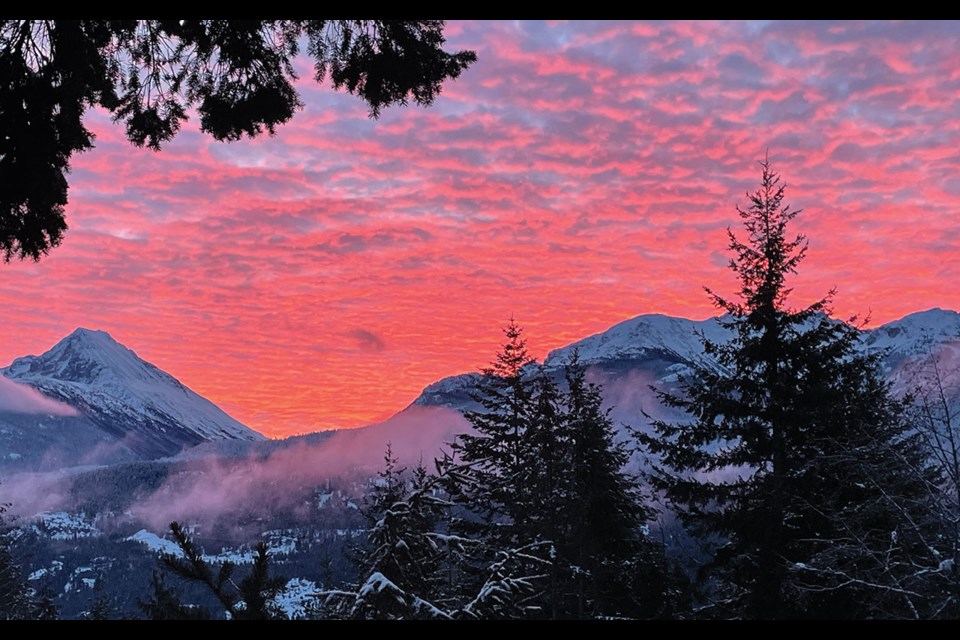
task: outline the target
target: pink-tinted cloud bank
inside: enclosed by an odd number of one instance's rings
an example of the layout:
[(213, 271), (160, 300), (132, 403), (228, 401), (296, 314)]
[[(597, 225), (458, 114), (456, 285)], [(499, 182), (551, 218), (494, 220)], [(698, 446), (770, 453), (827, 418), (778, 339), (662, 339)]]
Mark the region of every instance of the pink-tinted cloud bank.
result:
[(12, 381), (0, 375), (0, 413), (5, 412), (21, 414), (36, 414), (56, 416), (74, 416), (78, 414), (75, 408), (45, 396), (30, 386)]

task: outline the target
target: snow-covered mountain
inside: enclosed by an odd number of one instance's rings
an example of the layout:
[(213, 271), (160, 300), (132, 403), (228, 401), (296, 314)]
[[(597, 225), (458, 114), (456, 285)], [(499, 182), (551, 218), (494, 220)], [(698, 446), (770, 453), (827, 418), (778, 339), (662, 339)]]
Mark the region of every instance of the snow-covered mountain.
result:
[[(719, 323), (717, 318), (696, 321), (657, 314), (645, 314), (626, 320), (602, 332), (550, 352), (544, 362), (547, 368), (559, 369), (568, 361), (575, 349), (579, 350), (581, 360), (595, 368), (606, 382), (623, 379), (630, 372), (642, 372), (649, 382), (669, 383), (693, 364), (708, 366), (712, 364), (702, 347), (701, 335), (718, 344), (730, 339), (730, 332)], [(931, 358), (960, 349), (960, 313), (936, 308), (911, 314), (900, 319), (863, 332), (862, 346), (866, 350), (883, 352), (883, 363), (888, 375), (902, 389), (921, 382), (917, 374)], [(448, 377), (426, 387), (413, 404), (421, 406), (445, 406), (460, 410), (475, 408), (469, 397), (478, 380), (478, 374), (472, 373)]]
[(578, 349), (581, 360), (588, 364), (597, 364), (605, 361), (622, 360), (639, 360), (655, 357), (707, 364), (699, 335), (703, 334), (706, 338), (714, 342), (724, 342), (729, 339), (729, 331), (720, 325), (716, 318), (696, 321), (657, 314), (646, 314), (624, 321), (602, 332), (550, 352), (545, 360), (546, 366), (562, 366), (572, 355), (574, 350)]
[(942, 345), (960, 340), (960, 314), (954, 311), (936, 308), (911, 314), (866, 332), (864, 343), (869, 350), (887, 350), (885, 361), (891, 369), (906, 359), (928, 357)]
[[(222, 440), (258, 441), (266, 438), (234, 419), (209, 401), (189, 389), (172, 376), (140, 358), (131, 350), (117, 342), (106, 332), (79, 328), (41, 356), (22, 356), (0, 372), (6, 378), (32, 387), (46, 396), (75, 408), (86, 432), (89, 426), (140, 458), (154, 458), (171, 455), (201, 443)], [(38, 416), (37, 423), (51, 422), (55, 419)]]

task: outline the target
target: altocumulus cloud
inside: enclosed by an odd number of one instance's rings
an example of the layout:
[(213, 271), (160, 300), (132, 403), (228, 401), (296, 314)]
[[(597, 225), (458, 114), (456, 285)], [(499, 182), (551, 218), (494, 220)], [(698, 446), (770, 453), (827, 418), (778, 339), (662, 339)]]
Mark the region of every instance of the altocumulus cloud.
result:
[(366, 351), (383, 351), (386, 347), (384, 340), (378, 335), (368, 330), (359, 327), (347, 332), (346, 335), (351, 338), (359, 349)]

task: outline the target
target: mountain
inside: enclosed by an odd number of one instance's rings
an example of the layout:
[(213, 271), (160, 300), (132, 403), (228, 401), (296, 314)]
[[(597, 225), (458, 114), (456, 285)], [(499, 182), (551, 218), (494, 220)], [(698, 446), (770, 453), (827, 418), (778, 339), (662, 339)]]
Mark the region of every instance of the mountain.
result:
[(960, 314), (954, 311), (936, 308), (911, 314), (866, 332), (864, 342), (865, 347), (872, 350), (887, 350), (885, 361), (890, 370), (907, 360), (927, 357), (945, 344), (960, 341)]
[[(593, 367), (594, 373), (605, 385), (624, 386), (624, 380), (632, 374), (642, 374), (647, 383), (669, 384), (694, 364), (710, 367), (715, 365), (703, 349), (699, 334), (719, 344), (731, 338), (731, 333), (721, 325), (718, 318), (696, 321), (657, 314), (645, 314), (626, 320), (604, 331), (550, 352), (544, 362), (544, 366), (558, 373), (575, 349), (579, 351), (581, 360)], [(960, 313), (937, 308), (915, 313), (875, 328), (863, 331), (862, 348), (871, 351), (878, 350), (884, 353), (883, 364), (888, 376), (902, 391), (922, 382), (921, 372), (933, 356), (960, 351)], [(444, 406), (463, 411), (477, 408), (470, 395), (480, 377), (477, 373), (469, 373), (449, 377), (427, 386), (413, 404), (417, 406)], [(954, 400), (960, 406), (960, 392)]]
[[(228, 440), (258, 441), (266, 438), (242, 424), (162, 370), (138, 357), (135, 352), (120, 344), (105, 332), (79, 328), (42, 355), (21, 357), (0, 371), (9, 380), (30, 386), (47, 397), (73, 407), (79, 415), (74, 417), (33, 416), (35, 436), (43, 438), (44, 425), (58, 425), (57, 433), (73, 427), (86, 445), (94, 441), (103, 448), (129, 452), (120, 456), (150, 459), (173, 455), (204, 442)], [(22, 423), (28, 418), (21, 416), (18, 420)], [(24, 436), (21, 428), (16, 434)], [(10, 424), (4, 430), (11, 431)]]

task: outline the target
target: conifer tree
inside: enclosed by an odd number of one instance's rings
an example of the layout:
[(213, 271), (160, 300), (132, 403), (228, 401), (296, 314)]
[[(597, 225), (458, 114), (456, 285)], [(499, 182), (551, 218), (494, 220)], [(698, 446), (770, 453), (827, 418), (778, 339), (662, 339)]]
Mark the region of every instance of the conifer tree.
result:
[(358, 562), (362, 581), (352, 599), (348, 598), (346, 615), (351, 618), (368, 619), (403, 618), (448, 618), (449, 614), (434, 605), (442, 597), (440, 571), (443, 555), (442, 547), (438, 542), (436, 528), (447, 503), (435, 496), (435, 478), (430, 476), (422, 464), (415, 467), (408, 491), (404, 469), (399, 466), (388, 443), (384, 468), (379, 474), (379, 481), (370, 495), (366, 515), (370, 524), (367, 549), (361, 551)]
[[(750, 208), (738, 210), (748, 236), (742, 241), (730, 230), (731, 268), (741, 281), (737, 300), (729, 300), (708, 290), (715, 304), (727, 314), (721, 321), (733, 334), (729, 343), (703, 342), (718, 367), (698, 367), (683, 382), (682, 394), (662, 393), (665, 404), (685, 410), (690, 419), (680, 425), (659, 420), (642, 440), (660, 460), (652, 474), (653, 485), (663, 491), (693, 531), (720, 543), (707, 571), (716, 587), (710, 612), (723, 617), (776, 618), (897, 615), (892, 609), (873, 609), (878, 594), (889, 595), (897, 591), (896, 580), (879, 559), (885, 553), (898, 555), (909, 565), (911, 553), (926, 552), (917, 543), (915, 518), (923, 510), (914, 471), (926, 468), (898, 404), (882, 379), (877, 354), (867, 356), (858, 348), (859, 332), (855, 326), (829, 318), (832, 293), (800, 311), (789, 308), (786, 281), (806, 255), (807, 241), (801, 234), (789, 239), (786, 229), (797, 213), (784, 204), (784, 186), (765, 159), (760, 188), (750, 196)], [(891, 538), (905, 543), (889, 545)]]
[(2, 530), (0, 533), (0, 620), (7, 620), (28, 619), (32, 618), (32, 604), (28, 586), (23, 573), (10, 552), (9, 545)]
[[(270, 575), (267, 544), (260, 542), (255, 549), (256, 554), (251, 568), (239, 583), (234, 580), (236, 565), (230, 561), (224, 562), (216, 572), (204, 558), (201, 550), (183, 527), (174, 521), (170, 526), (174, 540), (182, 553), (182, 557), (168, 553), (161, 556), (163, 565), (181, 579), (204, 585), (217, 600), (231, 619), (248, 620), (282, 619), (286, 616), (273, 602), (273, 598), (283, 590), (286, 580), (280, 577)], [(159, 596), (164, 585), (157, 584), (155, 590)], [(173, 610), (182, 609), (177, 602), (173, 601)]]
[(482, 520), (475, 528), (467, 521), (467, 530), (476, 530), (506, 545), (517, 543), (522, 536), (520, 530), (532, 512), (530, 500), (532, 495), (529, 474), (535, 462), (527, 437), (534, 409), (534, 386), (530, 371), (535, 361), (529, 356), (521, 327), (512, 319), (504, 331), (506, 342), (493, 363), (482, 371), (483, 377), (473, 397), (482, 407), (481, 411), (468, 412), (466, 416), (475, 432), (462, 434), (451, 446), (462, 463), (470, 469), (471, 481), (456, 487), (462, 503), (481, 515)]
[[(553, 618), (586, 618), (610, 615), (650, 617), (664, 614), (665, 574), (666, 560), (660, 547), (644, 536), (644, 525), (650, 514), (644, 507), (632, 480), (622, 472), (628, 453), (614, 441), (614, 426), (602, 404), (602, 389), (586, 380), (586, 370), (577, 356), (566, 368), (566, 392), (557, 387), (556, 373), (532, 362), (520, 329), (513, 320), (504, 330), (507, 340), (493, 365), (487, 369), (475, 398), (484, 410), (466, 414), (476, 432), (462, 435), (453, 448), (460, 458), (451, 492), (459, 505), (479, 518), (454, 521), (455, 529), (482, 542), (472, 560), (473, 574), (509, 594), (501, 602), (510, 602), (512, 615), (523, 609), (526, 616)], [(506, 567), (523, 579), (506, 581), (496, 576)], [(484, 608), (475, 603), (465, 608), (475, 616)], [(645, 585), (633, 580), (638, 574), (650, 578)]]
[(30, 586), (20, 566), (15, 559), (10, 547), (10, 539), (8, 535), (10, 527), (4, 518), (4, 513), (10, 505), (0, 503), (0, 620), (57, 619), (57, 611), (51, 600), (44, 595), (38, 595)]
[(654, 543), (644, 535), (644, 526), (653, 514), (644, 506), (635, 482), (622, 471), (629, 457), (625, 447), (614, 441), (614, 429), (608, 410), (603, 410), (602, 388), (586, 380), (586, 369), (576, 352), (564, 370), (568, 391), (565, 398), (565, 418), (570, 450), (571, 503), (565, 515), (570, 533), (558, 540), (562, 556), (576, 568), (576, 617), (611, 615), (652, 617), (660, 613), (659, 608), (637, 607), (636, 588), (651, 592), (661, 586), (655, 583), (644, 585), (633, 584), (624, 569), (642, 555), (647, 563), (654, 562), (659, 551)]
[[(320, 618), (373, 619), (473, 619), (522, 617), (538, 592), (534, 584), (537, 577), (524, 572), (531, 563), (543, 564), (543, 560), (533, 555), (544, 545), (532, 544), (516, 549), (499, 549), (481, 537), (471, 538), (450, 533), (448, 513), (452, 503), (445, 499), (443, 487), (451, 484), (451, 475), (459, 475), (463, 469), (445, 457), (437, 462), (438, 474), (430, 475), (422, 464), (415, 468), (409, 481), (388, 448), (379, 480), (370, 495), (365, 513), (369, 519), (368, 546), (357, 555), (360, 580), (347, 590), (328, 590), (318, 593), (313, 615)], [(472, 564), (475, 571), (474, 580), (463, 580), (462, 564)]]

